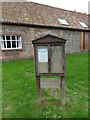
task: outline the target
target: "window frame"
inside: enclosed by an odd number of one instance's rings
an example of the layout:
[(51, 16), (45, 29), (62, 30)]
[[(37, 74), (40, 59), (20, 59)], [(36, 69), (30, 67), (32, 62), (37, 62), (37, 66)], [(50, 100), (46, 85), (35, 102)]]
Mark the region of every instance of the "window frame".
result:
[[(2, 34), (1, 36), (0, 34), (1, 44), (1, 50), (21, 50), (22, 48), (22, 36), (21, 35), (11, 34)], [(10, 41), (11, 48), (7, 48), (7, 43), (6, 42), (9, 41)], [(13, 41), (15, 41), (16, 45), (15, 49), (12, 45)], [(6, 48), (4, 47), (3, 49), (2, 44), (5, 44), (3, 43), (2, 42), (2, 40), (4, 42), (5, 40), (5, 43)], [(17, 42), (20, 42), (20, 46), (18, 48), (17, 46)], [(6, 37), (7, 36), (11, 37), (10, 38), (10, 40), (7, 40)], [(12, 39), (12, 36), (15, 36), (15, 40)], [(2, 38), (4, 35), (5, 39), (6, 40), (2, 39)], [(21, 39), (16, 39), (18, 37)]]
[(88, 27), (86, 24), (86, 23), (80, 21), (79, 23), (81, 27), (85, 28), (89, 28)]
[[(67, 19), (62, 18), (58, 18), (58, 20), (62, 25), (66, 26), (70, 26), (70, 24), (65, 20)], [(63, 21), (65, 22), (61, 22), (61, 20)], [(66, 23), (66, 24), (65, 25), (65, 23)]]

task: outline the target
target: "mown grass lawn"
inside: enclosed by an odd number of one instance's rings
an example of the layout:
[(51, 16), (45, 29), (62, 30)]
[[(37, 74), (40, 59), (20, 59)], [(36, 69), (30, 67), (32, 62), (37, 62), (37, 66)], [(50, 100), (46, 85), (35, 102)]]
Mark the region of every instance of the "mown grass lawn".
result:
[(3, 118), (87, 118), (88, 116), (88, 53), (80, 53), (78, 54), (66, 55), (66, 66), (65, 71), (66, 69), (65, 76), (65, 90), (66, 102), (65, 106), (61, 106), (59, 105), (60, 99), (60, 90), (56, 89), (52, 89), (48, 90), (44, 89), (42, 91), (42, 96), (45, 100), (42, 106), (38, 105), (36, 97), (36, 85), (34, 69), (34, 61), (32, 60), (24, 60), (20, 61), (8, 62), (2, 64), (2, 90), (3, 94), (2, 99), (2, 110)]

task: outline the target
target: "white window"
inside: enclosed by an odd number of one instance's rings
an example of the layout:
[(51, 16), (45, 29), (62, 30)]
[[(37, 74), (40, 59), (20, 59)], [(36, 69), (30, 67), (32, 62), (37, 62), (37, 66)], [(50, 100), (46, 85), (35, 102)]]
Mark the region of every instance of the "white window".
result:
[(79, 23), (82, 27), (87, 28), (87, 25), (83, 22), (79, 22)]
[(21, 49), (22, 47), (22, 43), (21, 36), (15, 35), (2, 35), (1, 38), (1, 47), (2, 51), (4, 48), (4, 50), (13, 49)]
[(60, 18), (58, 19), (61, 24), (64, 25), (69, 25), (69, 23), (64, 19)]

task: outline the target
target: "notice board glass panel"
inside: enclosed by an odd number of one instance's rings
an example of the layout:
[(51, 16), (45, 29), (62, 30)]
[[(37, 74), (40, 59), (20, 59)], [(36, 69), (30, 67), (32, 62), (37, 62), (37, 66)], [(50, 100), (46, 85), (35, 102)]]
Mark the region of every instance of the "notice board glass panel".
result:
[(63, 46), (51, 46), (51, 64), (50, 62), (51, 66), (51, 73), (63, 73), (63, 67), (64, 63), (63, 54)]
[(48, 73), (48, 46), (37, 46), (37, 73)]

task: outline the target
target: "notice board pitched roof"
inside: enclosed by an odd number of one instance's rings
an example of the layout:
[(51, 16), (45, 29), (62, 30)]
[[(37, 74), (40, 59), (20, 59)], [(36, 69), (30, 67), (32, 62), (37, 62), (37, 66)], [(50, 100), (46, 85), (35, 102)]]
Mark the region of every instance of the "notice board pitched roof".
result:
[(67, 40), (56, 36), (55, 36), (48, 34), (39, 38), (37, 38), (37, 39), (32, 41), (33, 44), (39, 44), (52, 43), (65, 43), (66, 41)]

